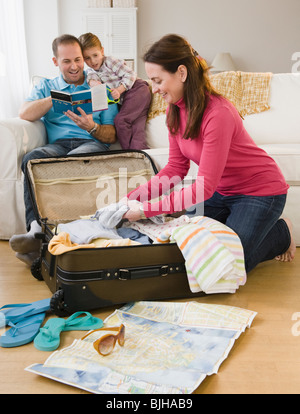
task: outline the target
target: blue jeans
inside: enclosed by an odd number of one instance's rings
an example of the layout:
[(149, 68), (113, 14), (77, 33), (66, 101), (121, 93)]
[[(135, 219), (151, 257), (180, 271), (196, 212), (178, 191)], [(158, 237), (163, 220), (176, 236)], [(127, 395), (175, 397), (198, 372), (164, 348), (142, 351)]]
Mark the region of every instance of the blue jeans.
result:
[[(72, 138), (74, 139), (61, 139), (53, 144), (48, 144), (42, 147), (39, 147), (26, 154), (23, 158), (21, 167), (24, 174), (25, 173), (26, 165), (29, 160), (63, 156), (69, 155), (94, 153), (106, 151), (110, 148), (107, 145), (99, 141), (87, 139)], [(36, 219), (29, 191), (26, 180), (24, 180), (24, 198), (27, 230), (29, 230), (32, 221)]]
[[(224, 196), (216, 192), (210, 199), (199, 205), (195, 206), (197, 213), (202, 210), (202, 214), (212, 218), (225, 224), (237, 233), (241, 241), (244, 251), (246, 273), (250, 272), (255, 266), (261, 262), (272, 259), (277, 256), (286, 252), (290, 245), (291, 241), (291, 237), (286, 222), (280, 218), (286, 201), (286, 195), (268, 196), (247, 196), (243, 195), (231, 196)], [(188, 214), (194, 213), (192, 211)]]

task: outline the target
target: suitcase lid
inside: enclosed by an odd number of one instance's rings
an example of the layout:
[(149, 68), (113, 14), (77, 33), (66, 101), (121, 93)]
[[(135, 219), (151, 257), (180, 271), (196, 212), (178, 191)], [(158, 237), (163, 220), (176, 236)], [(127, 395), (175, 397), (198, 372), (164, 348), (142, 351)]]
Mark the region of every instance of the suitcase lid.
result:
[(45, 219), (55, 225), (76, 220), (85, 216), (93, 215), (97, 210), (110, 204), (115, 203), (138, 186), (147, 182), (158, 171), (149, 155), (142, 151), (127, 150), (129, 151), (110, 151), (103, 153), (50, 158), (30, 160), (27, 164), (26, 179), (28, 183), (36, 218), (40, 221)]

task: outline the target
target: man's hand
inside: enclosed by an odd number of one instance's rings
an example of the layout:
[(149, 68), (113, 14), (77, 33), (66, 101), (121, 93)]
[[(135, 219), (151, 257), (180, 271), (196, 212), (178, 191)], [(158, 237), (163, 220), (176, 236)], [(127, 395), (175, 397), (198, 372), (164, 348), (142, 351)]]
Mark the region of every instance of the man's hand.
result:
[(78, 107), (78, 110), (81, 114), (81, 116), (77, 115), (70, 111), (65, 112), (65, 115), (69, 117), (76, 125), (82, 129), (88, 131), (86, 132), (90, 131), (94, 128), (95, 124), (97, 127), (96, 131), (91, 135), (96, 139), (103, 143), (112, 144), (116, 141), (116, 133), (114, 125), (101, 125), (94, 122), (92, 114), (86, 114), (82, 108)]
[(70, 119), (80, 128), (84, 130), (89, 131), (94, 127), (95, 123), (93, 119), (93, 115), (91, 114), (86, 114), (84, 110), (79, 107), (77, 108), (81, 115), (77, 115), (71, 111), (69, 110), (64, 114)]
[(52, 100), (51, 96), (45, 98), (33, 101), (27, 101), (23, 103), (20, 109), (19, 113), (19, 117), (22, 119), (29, 121), (34, 121), (38, 120), (46, 114), (52, 107)]

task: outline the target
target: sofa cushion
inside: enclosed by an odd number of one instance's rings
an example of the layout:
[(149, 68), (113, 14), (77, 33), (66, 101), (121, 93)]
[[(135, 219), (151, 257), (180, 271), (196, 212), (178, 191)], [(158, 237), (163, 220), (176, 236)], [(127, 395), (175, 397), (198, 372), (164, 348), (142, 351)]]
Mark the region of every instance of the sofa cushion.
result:
[(268, 144), (264, 145), (259, 145), (259, 147), (263, 149), (274, 159), (281, 170), (287, 182), (291, 185), (300, 185), (300, 144)]
[(300, 131), (300, 74), (296, 73), (286, 73), (284, 74), (274, 74), (271, 82), (270, 95), (270, 109), (264, 112), (250, 115), (245, 117), (244, 122), (244, 126), (257, 144), (260, 145), (266, 144), (299, 143)]
[[(275, 160), (282, 172), (285, 178), (290, 185), (300, 185), (300, 144), (268, 144), (258, 146), (263, 149)], [(145, 151), (150, 155), (154, 162), (159, 171), (167, 164), (168, 160), (168, 148), (154, 148)], [(188, 176), (194, 179), (196, 178), (198, 169), (197, 165), (192, 162), (189, 171)]]
[(150, 119), (147, 121), (146, 128), (146, 137), (147, 143), (150, 149), (157, 148), (169, 148), (168, 131), (166, 124), (166, 116), (167, 115), (163, 114)]

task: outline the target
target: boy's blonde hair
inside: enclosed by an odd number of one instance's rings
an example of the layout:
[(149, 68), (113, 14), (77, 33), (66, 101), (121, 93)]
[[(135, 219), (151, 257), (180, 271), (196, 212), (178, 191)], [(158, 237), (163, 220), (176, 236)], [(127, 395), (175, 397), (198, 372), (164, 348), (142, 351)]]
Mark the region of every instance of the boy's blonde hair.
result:
[(97, 36), (89, 32), (89, 33), (82, 34), (78, 39), (81, 45), (83, 50), (94, 47), (97, 47), (101, 49), (103, 48), (101, 42)]

